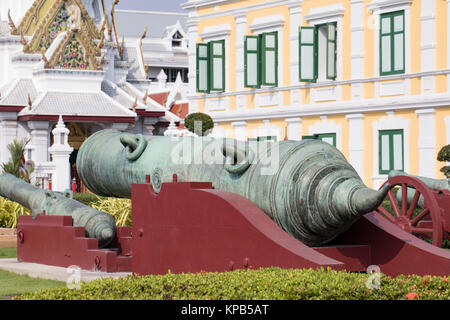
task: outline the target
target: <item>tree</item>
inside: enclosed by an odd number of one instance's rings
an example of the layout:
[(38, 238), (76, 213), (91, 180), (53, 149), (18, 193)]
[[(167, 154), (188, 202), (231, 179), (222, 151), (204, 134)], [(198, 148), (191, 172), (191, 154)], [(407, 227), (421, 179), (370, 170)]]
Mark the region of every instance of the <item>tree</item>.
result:
[(214, 128), (214, 123), (212, 119), (209, 115), (202, 113), (193, 113), (188, 115), (185, 119), (184, 124), (187, 129), (192, 132), (198, 135), (199, 136), (204, 136), (208, 135), (210, 131)]
[[(437, 160), (441, 162), (445, 162), (450, 161), (450, 145), (445, 145), (439, 152), (437, 158)], [(450, 166), (445, 166), (441, 168), (440, 171), (444, 173), (447, 178), (449, 178), (450, 176)]]
[(25, 148), (29, 141), (30, 140), (23, 140), (19, 141), (15, 139), (12, 143), (7, 146), (11, 156), (10, 160), (6, 163), (1, 164), (3, 172), (11, 174), (15, 176), (28, 182), (30, 182), (30, 176), (34, 168), (25, 165), (24, 160), (24, 156)]

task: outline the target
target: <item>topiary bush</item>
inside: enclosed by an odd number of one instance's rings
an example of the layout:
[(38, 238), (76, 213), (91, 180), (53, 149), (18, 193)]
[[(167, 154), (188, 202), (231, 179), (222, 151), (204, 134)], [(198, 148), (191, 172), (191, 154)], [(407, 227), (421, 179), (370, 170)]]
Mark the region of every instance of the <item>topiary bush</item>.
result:
[(450, 288), (447, 277), (425, 276), (400, 276), (396, 279), (380, 274), (380, 289), (368, 289), (366, 282), (370, 279), (368, 274), (320, 269), (315, 271), (310, 269), (290, 269), (269, 268), (256, 270), (240, 270), (222, 273), (174, 274), (147, 276), (129, 276), (125, 278), (117, 279), (107, 278), (81, 284), (81, 290), (71, 290), (67, 288), (50, 289), (24, 295), (15, 299), (56, 300), (230, 300), (318, 300), (376, 300), (439, 299), (446, 300), (450, 299)]
[[(441, 162), (445, 162), (450, 161), (450, 145), (445, 145), (439, 152), (437, 158), (437, 160)], [(444, 174), (448, 179), (450, 176), (450, 166), (445, 166), (441, 168), (440, 171), (444, 173)]]
[[(212, 119), (209, 115), (202, 113), (192, 113), (187, 116), (184, 121), (184, 125), (189, 131), (194, 133), (198, 135), (199, 136), (204, 136), (208, 135), (210, 131), (214, 128), (214, 123)], [(195, 123), (197, 122), (201, 124), (201, 128), (196, 128)]]

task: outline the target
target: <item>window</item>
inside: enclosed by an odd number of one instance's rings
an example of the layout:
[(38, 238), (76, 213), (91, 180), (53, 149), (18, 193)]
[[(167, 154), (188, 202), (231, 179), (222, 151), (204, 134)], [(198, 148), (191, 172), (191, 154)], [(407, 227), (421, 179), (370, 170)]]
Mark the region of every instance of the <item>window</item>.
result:
[(244, 53), (245, 72), (244, 77), (245, 87), (250, 88), (259, 88), (262, 86), (278, 86), (278, 32), (271, 32), (269, 33), (264, 33), (257, 36), (245, 36)]
[(172, 83), (176, 82), (176, 80), (178, 76), (179, 73), (184, 84), (188, 82), (188, 69), (186, 68), (164, 68), (163, 70), (164, 72), (167, 76), (167, 82)]
[(314, 140), (320, 140), (324, 142), (326, 142), (335, 147), (336, 147), (336, 133), (326, 133), (322, 134), (317, 134), (310, 136), (303, 136), (302, 139), (305, 140), (311, 139)]
[(405, 72), (405, 48), (404, 11), (399, 11), (395, 12), (380, 15), (380, 75), (400, 74)]
[(172, 47), (181, 47), (182, 45), (182, 41), (183, 37), (179, 31), (178, 31), (173, 35), (172, 40)]
[(337, 72), (336, 64), (337, 54), (337, 26), (336, 22), (310, 27), (300, 27), (299, 42), (300, 67), (299, 71), (300, 77), (300, 81), (305, 82), (313, 82), (327, 80), (335, 80)]
[(404, 171), (404, 141), (403, 130), (384, 130), (379, 132), (379, 174), (388, 174), (392, 170), (397, 170)]
[(204, 44), (197, 44), (197, 92), (202, 92), (209, 93), (212, 91), (216, 91), (221, 92), (225, 91), (225, 40), (220, 40), (218, 41), (214, 41)]

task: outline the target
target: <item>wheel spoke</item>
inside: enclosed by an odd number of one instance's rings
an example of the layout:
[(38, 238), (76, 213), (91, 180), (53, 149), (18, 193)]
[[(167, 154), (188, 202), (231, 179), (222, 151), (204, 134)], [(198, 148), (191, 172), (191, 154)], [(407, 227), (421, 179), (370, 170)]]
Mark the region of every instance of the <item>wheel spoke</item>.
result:
[(426, 215), (430, 212), (429, 208), (427, 208), (420, 213), (412, 220), (411, 221), (411, 225), (414, 226)]
[(431, 228), (422, 228), (412, 227), (411, 230), (412, 233), (415, 234), (428, 235), (432, 235), (433, 233), (433, 229)]
[(397, 202), (392, 192), (392, 190), (389, 190), (388, 195), (389, 198), (396, 217), (398, 217), (402, 214), (400, 214), (400, 210), (398, 206)]
[(408, 211), (406, 215), (408, 217), (406, 218), (411, 218), (414, 211), (417, 206), (418, 201), (420, 196), (420, 193), (417, 189), (414, 195), (413, 199), (411, 203)]
[(402, 194), (401, 211), (401, 215), (405, 216), (407, 211), (407, 185), (406, 183), (402, 183), (401, 188)]
[(376, 211), (382, 215), (386, 218), (391, 222), (393, 223), (395, 222), (394, 218), (391, 213), (387, 211), (384, 207), (380, 206), (381, 207), (378, 207)]

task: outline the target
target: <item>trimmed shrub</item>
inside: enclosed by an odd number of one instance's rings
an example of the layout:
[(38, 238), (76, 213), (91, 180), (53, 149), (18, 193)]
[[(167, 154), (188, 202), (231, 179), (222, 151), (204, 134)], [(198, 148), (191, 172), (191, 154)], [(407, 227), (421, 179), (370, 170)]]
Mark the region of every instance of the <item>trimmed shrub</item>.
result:
[[(437, 160), (441, 162), (445, 162), (450, 161), (450, 145), (445, 145), (439, 152), (437, 158)], [(441, 168), (440, 171), (444, 173), (444, 175), (448, 178), (450, 178), (450, 166), (445, 166)]]
[(268, 268), (256, 270), (240, 270), (222, 273), (172, 274), (161, 276), (130, 276), (120, 279), (107, 278), (81, 284), (81, 290), (71, 290), (67, 288), (50, 289), (24, 295), (15, 299), (60, 300), (197, 300), (299, 300), (369, 300), (450, 299), (450, 288), (447, 277), (425, 276), (400, 276), (396, 279), (380, 274), (380, 289), (368, 289), (366, 284), (370, 276), (366, 274), (321, 269), (317, 270)]
[[(184, 125), (189, 131), (194, 133), (200, 136), (206, 136), (214, 127), (214, 123), (212, 119), (209, 115), (202, 113), (192, 113), (187, 116), (184, 121)], [(201, 132), (197, 132), (200, 128), (196, 128), (195, 125), (196, 122), (200, 122), (201, 124)]]

